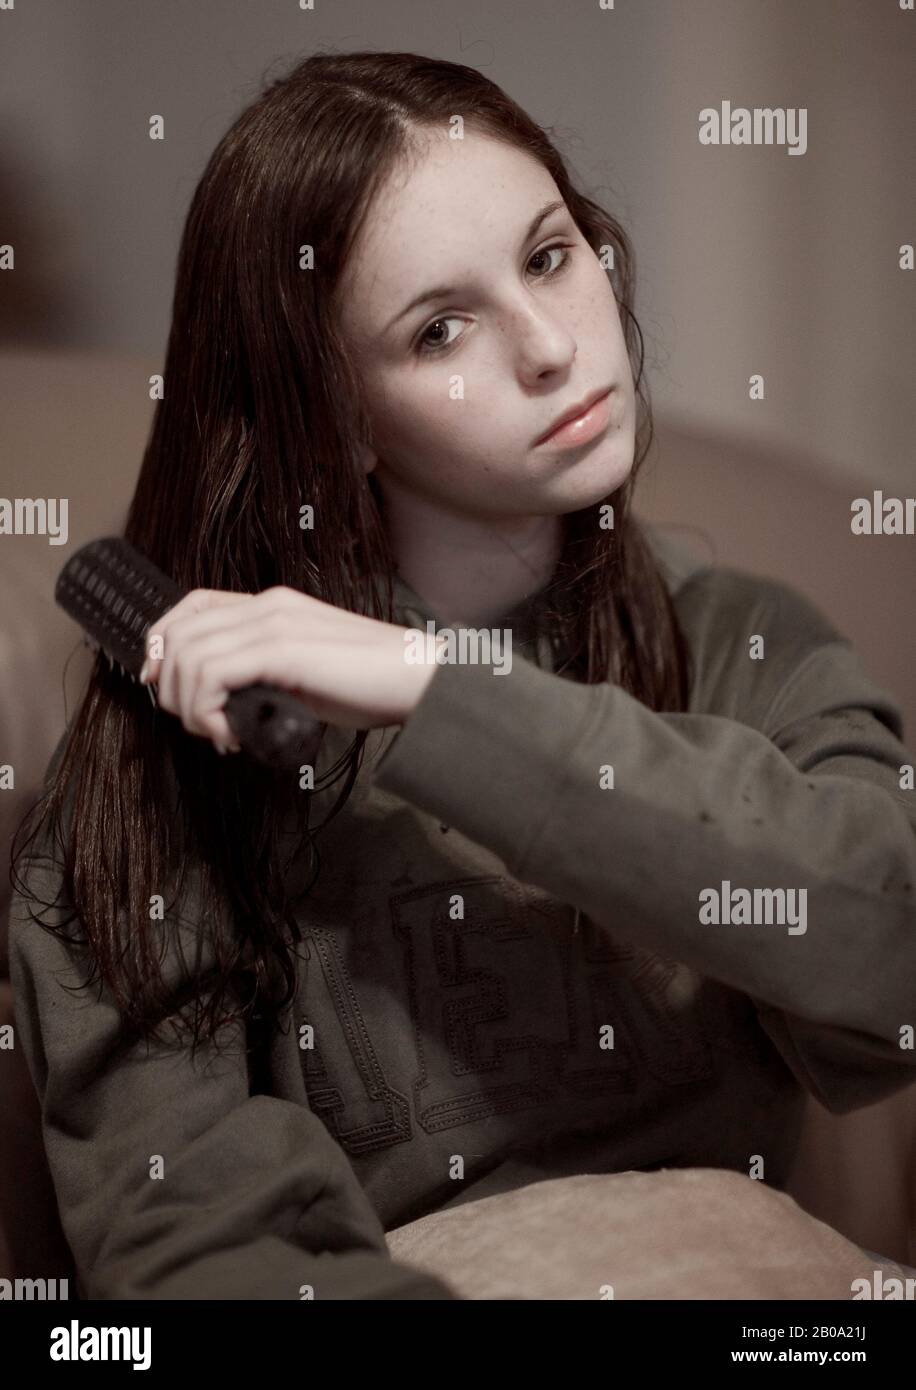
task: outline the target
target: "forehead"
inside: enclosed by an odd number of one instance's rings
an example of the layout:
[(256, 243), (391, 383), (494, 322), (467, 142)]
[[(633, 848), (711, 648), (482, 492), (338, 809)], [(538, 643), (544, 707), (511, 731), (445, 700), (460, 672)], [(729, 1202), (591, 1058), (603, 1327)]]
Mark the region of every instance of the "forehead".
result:
[(470, 282), (487, 264), (517, 255), (519, 242), (533, 215), (544, 202), (559, 196), (554, 179), (536, 159), (495, 139), (466, 129), (463, 139), (450, 139), (444, 130), (420, 132), (420, 150), (398, 164), (371, 205), (341, 279), (338, 294), (343, 332), (379, 333), (415, 294), (440, 283)]

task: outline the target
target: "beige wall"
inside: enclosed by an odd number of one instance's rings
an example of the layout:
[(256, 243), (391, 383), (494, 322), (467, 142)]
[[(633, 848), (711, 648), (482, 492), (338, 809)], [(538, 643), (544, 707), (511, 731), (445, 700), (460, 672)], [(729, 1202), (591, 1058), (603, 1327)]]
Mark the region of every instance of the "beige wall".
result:
[[(691, 426), (716, 429), (806, 453), (821, 470), (912, 495), (916, 487), (916, 272), (899, 269), (898, 246), (916, 241), (916, 156), (916, 14), (901, 12), (894, 0), (687, 0), (640, 7), (653, 17), (657, 119), (645, 144), (653, 172), (639, 188), (639, 240), (660, 335), (670, 356), (658, 382), (657, 399)], [(725, 100), (747, 107), (808, 108), (808, 149), (798, 157), (776, 147), (703, 147), (697, 137), (697, 111)], [(749, 401), (746, 378), (754, 371), (766, 375), (766, 401)], [(643, 209), (659, 224), (653, 229), (642, 221)]]

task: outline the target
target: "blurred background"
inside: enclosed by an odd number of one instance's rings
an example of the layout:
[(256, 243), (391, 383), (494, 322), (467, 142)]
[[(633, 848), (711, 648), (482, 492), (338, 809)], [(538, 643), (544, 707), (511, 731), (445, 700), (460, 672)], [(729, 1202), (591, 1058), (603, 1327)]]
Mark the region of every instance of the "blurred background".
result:
[[(916, 241), (913, 135), (916, 16), (894, 0), (681, 0), (461, 1), (340, 0), (305, 10), (294, 0), (82, 0), (19, 0), (0, 14), (0, 247), (14, 247), (16, 268), (0, 272), (0, 497), (67, 497), (69, 544), (54, 547), (45, 536), (0, 536), (0, 761), (16, 768), (16, 788), (0, 795), (0, 846), (38, 791), (49, 755), (75, 705), (89, 661), (78, 632), (53, 604), (53, 579), (82, 542), (121, 527), (153, 413), (148, 377), (163, 367), (178, 243), (192, 192), (218, 139), (265, 83), (317, 48), (411, 50), (484, 70), (553, 134), (583, 189), (621, 219), (637, 251), (636, 311), (645, 339), (658, 438), (637, 487), (636, 508), (720, 562), (782, 579), (805, 592), (855, 644), (870, 675), (894, 695), (904, 715), (906, 743), (916, 745), (916, 684), (912, 608), (916, 584), (916, 536), (852, 536), (850, 503), (877, 490), (901, 498), (915, 494), (914, 271), (900, 269), (900, 246)], [(806, 1200), (853, 1239), (892, 1256), (916, 1258), (916, 1142), (910, 1102), (866, 1133), (855, 1117), (844, 1117), (846, 1158), (832, 1128), (833, 1163), (810, 1165)], [(807, 108), (807, 152), (791, 156), (785, 146), (702, 146), (698, 138), (699, 112), (728, 100), (734, 107)], [(0, 1158), (22, 1183), (30, 1140), (12, 1138)], [(888, 1181), (861, 1184), (862, 1166), (874, 1162), (878, 1132)], [(750, 400), (747, 379), (757, 372), (765, 378), (765, 399)], [(0, 881), (0, 920), (5, 925), (9, 892), (5, 870)], [(149, 139), (149, 120), (163, 117), (165, 140)]]

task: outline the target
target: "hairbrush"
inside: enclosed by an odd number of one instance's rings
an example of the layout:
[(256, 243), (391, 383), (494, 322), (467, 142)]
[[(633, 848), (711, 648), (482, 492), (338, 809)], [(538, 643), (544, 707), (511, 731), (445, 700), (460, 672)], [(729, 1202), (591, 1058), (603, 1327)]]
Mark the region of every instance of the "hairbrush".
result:
[[(138, 679), (146, 654), (145, 638), (150, 627), (183, 597), (183, 591), (125, 538), (105, 537), (86, 544), (72, 555), (56, 580), (55, 601), (81, 626), (91, 647), (100, 651), (134, 680)], [(242, 750), (265, 766), (286, 771), (296, 770), (305, 763), (313, 766), (325, 728), (292, 693), (273, 685), (257, 682), (231, 692), (222, 710)]]

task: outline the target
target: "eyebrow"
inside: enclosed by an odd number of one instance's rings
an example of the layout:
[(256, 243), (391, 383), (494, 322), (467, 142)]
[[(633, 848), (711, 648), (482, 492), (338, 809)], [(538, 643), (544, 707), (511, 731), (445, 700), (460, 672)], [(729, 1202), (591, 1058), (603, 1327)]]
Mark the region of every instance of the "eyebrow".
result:
[[(427, 302), (447, 297), (458, 292), (456, 287), (447, 285), (434, 287), (421, 293), (412, 300), (394, 317), (383, 331), (385, 335), (404, 317), (414, 309)], [(541, 225), (552, 213), (565, 208), (565, 201), (561, 199), (548, 202), (536, 213), (528, 227), (522, 240), (523, 245), (533, 237)]]

